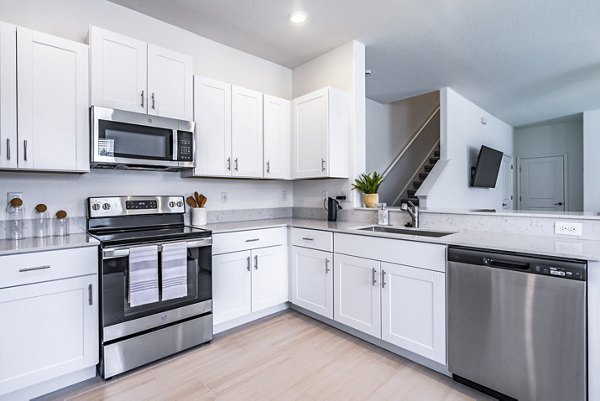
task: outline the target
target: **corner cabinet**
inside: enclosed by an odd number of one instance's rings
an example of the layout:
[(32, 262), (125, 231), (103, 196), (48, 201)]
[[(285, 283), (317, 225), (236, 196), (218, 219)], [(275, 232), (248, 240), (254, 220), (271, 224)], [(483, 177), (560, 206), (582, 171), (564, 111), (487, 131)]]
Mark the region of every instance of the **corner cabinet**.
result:
[(332, 87), (328, 87), (294, 99), (292, 103), (293, 117), (293, 169), (292, 174), (295, 179), (328, 177), (341, 178), (348, 178), (349, 172), (349, 140), (350, 136), (349, 111), (349, 99), (347, 94)]
[(89, 171), (89, 122), (88, 99), (88, 47), (89, 46), (17, 26), (17, 61), (18, 147), (14, 155), (18, 155), (18, 168), (51, 171)]
[(193, 119), (193, 88), (192, 83), (193, 71), (193, 58), (189, 56), (93, 26), (91, 26), (89, 36), (91, 52), (91, 101), (92, 105), (112, 108), (189, 121)]
[(62, 386), (73, 384), (64, 382), (63, 376), (91, 368), (90, 378), (94, 376), (99, 357), (97, 247), (89, 247), (4, 256), (0, 257), (0, 263), (3, 267), (3, 275), (0, 279), (0, 315), (3, 321), (3, 327), (0, 331), (0, 354), (2, 358), (0, 365), (0, 398), (20, 399), (18, 391), (41, 392), (48, 390), (31, 390), (36, 386), (57, 378)]

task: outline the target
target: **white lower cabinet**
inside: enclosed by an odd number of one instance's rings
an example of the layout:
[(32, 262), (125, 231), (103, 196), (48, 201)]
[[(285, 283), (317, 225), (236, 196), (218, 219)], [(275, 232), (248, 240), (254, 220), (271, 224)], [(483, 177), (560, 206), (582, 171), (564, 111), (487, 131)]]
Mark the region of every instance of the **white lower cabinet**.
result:
[(253, 262), (252, 279), (252, 311), (254, 312), (266, 309), (288, 301), (288, 280), (287, 257), (287, 247), (279, 246), (266, 248), (253, 250), (252, 253)]
[(333, 286), (332, 253), (324, 251), (293, 246), (292, 251), (292, 303), (313, 312), (328, 318), (333, 319)]
[[(2, 329), (0, 335), (0, 398), (8, 394), (18, 399), (17, 391), (94, 366), (98, 363), (98, 275), (94, 274), (65, 278), (59, 276), (71, 272), (71, 265), (82, 264), (80, 271), (97, 270), (97, 248), (81, 248), (72, 254), (67, 251), (43, 252), (27, 255), (8, 256), (1, 258), (0, 264), (6, 264), (8, 274), (0, 285), (8, 287), (0, 289), (0, 315), (2, 319)], [(9, 286), (17, 282), (16, 273), (30, 277), (32, 281), (51, 280), (21, 285)], [(48, 264), (39, 266), (38, 260), (46, 255)]]
[(237, 252), (213, 256), (213, 324), (215, 325), (247, 315), (251, 313), (251, 256), (250, 251)]
[(373, 260), (343, 255), (335, 254), (334, 281), (334, 320), (375, 337), (381, 338), (381, 307), (380, 262)]
[(417, 354), (442, 364), (446, 364), (446, 323), (445, 300), (445, 274), (435, 271), (381, 262), (382, 286), (382, 339)]

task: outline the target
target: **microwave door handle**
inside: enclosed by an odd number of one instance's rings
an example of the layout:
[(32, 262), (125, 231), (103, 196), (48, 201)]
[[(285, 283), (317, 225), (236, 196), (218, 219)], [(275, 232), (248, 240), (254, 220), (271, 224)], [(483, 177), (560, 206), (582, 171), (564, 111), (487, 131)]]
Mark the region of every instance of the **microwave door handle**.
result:
[(172, 151), (173, 149), (172, 155), (172, 159), (173, 161), (177, 161), (178, 159), (178, 131), (175, 129), (173, 129), (173, 133), (172, 138), (173, 138), (172, 145)]

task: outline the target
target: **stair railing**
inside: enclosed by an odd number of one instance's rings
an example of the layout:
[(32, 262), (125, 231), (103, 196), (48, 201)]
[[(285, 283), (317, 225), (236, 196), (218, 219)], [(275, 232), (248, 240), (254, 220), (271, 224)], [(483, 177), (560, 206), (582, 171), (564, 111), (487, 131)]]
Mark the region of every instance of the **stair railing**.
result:
[(410, 147), (433, 119), (440, 110), (440, 106), (437, 106), (436, 108), (430, 115), (425, 122), (424, 122), (416, 133), (407, 144), (384, 171), (382, 176), (385, 178), (395, 166), (404, 155)]
[(408, 188), (415, 180), (418, 175), (422, 170), (425, 165), (432, 156), (439, 145), (441, 141), (438, 139), (425, 158), (422, 162), (418, 167), (415, 172), (411, 177), (411, 178), (404, 187), (399, 193), (397, 197), (394, 200), (391, 205), (395, 206), (397, 202), (401, 199), (403, 194), (405, 194)]

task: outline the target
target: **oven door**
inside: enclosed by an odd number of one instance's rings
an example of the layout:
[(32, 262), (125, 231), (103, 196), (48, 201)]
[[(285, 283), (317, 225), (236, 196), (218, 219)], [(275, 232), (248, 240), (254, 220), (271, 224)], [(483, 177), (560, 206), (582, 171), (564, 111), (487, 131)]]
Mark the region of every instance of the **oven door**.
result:
[[(91, 159), (93, 167), (122, 166), (144, 166), (166, 168), (176, 168), (181, 167), (178, 158), (180, 154), (178, 136), (179, 132), (189, 133), (194, 130), (182, 130), (182, 125), (186, 127), (192, 123), (183, 124), (178, 120), (164, 118), (99, 107), (92, 107), (92, 144)], [(191, 154), (187, 161), (193, 165)]]
[[(210, 313), (212, 309), (212, 255), (211, 238), (204, 238), (187, 242), (187, 296), (181, 298), (166, 300), (151, 303), (132, 307), (129, 301), (129, 248), (106, 248), (102, 250), (102, 300), (102, 311), (101, 315), (103, 330), (103, 342), (111, 341), (126, 336), (203, 314)], [(161, 244), (144, 244), (145, 245), (159, 245), (159, 289), (161, 289), (161, 283), (160, 276)]]

